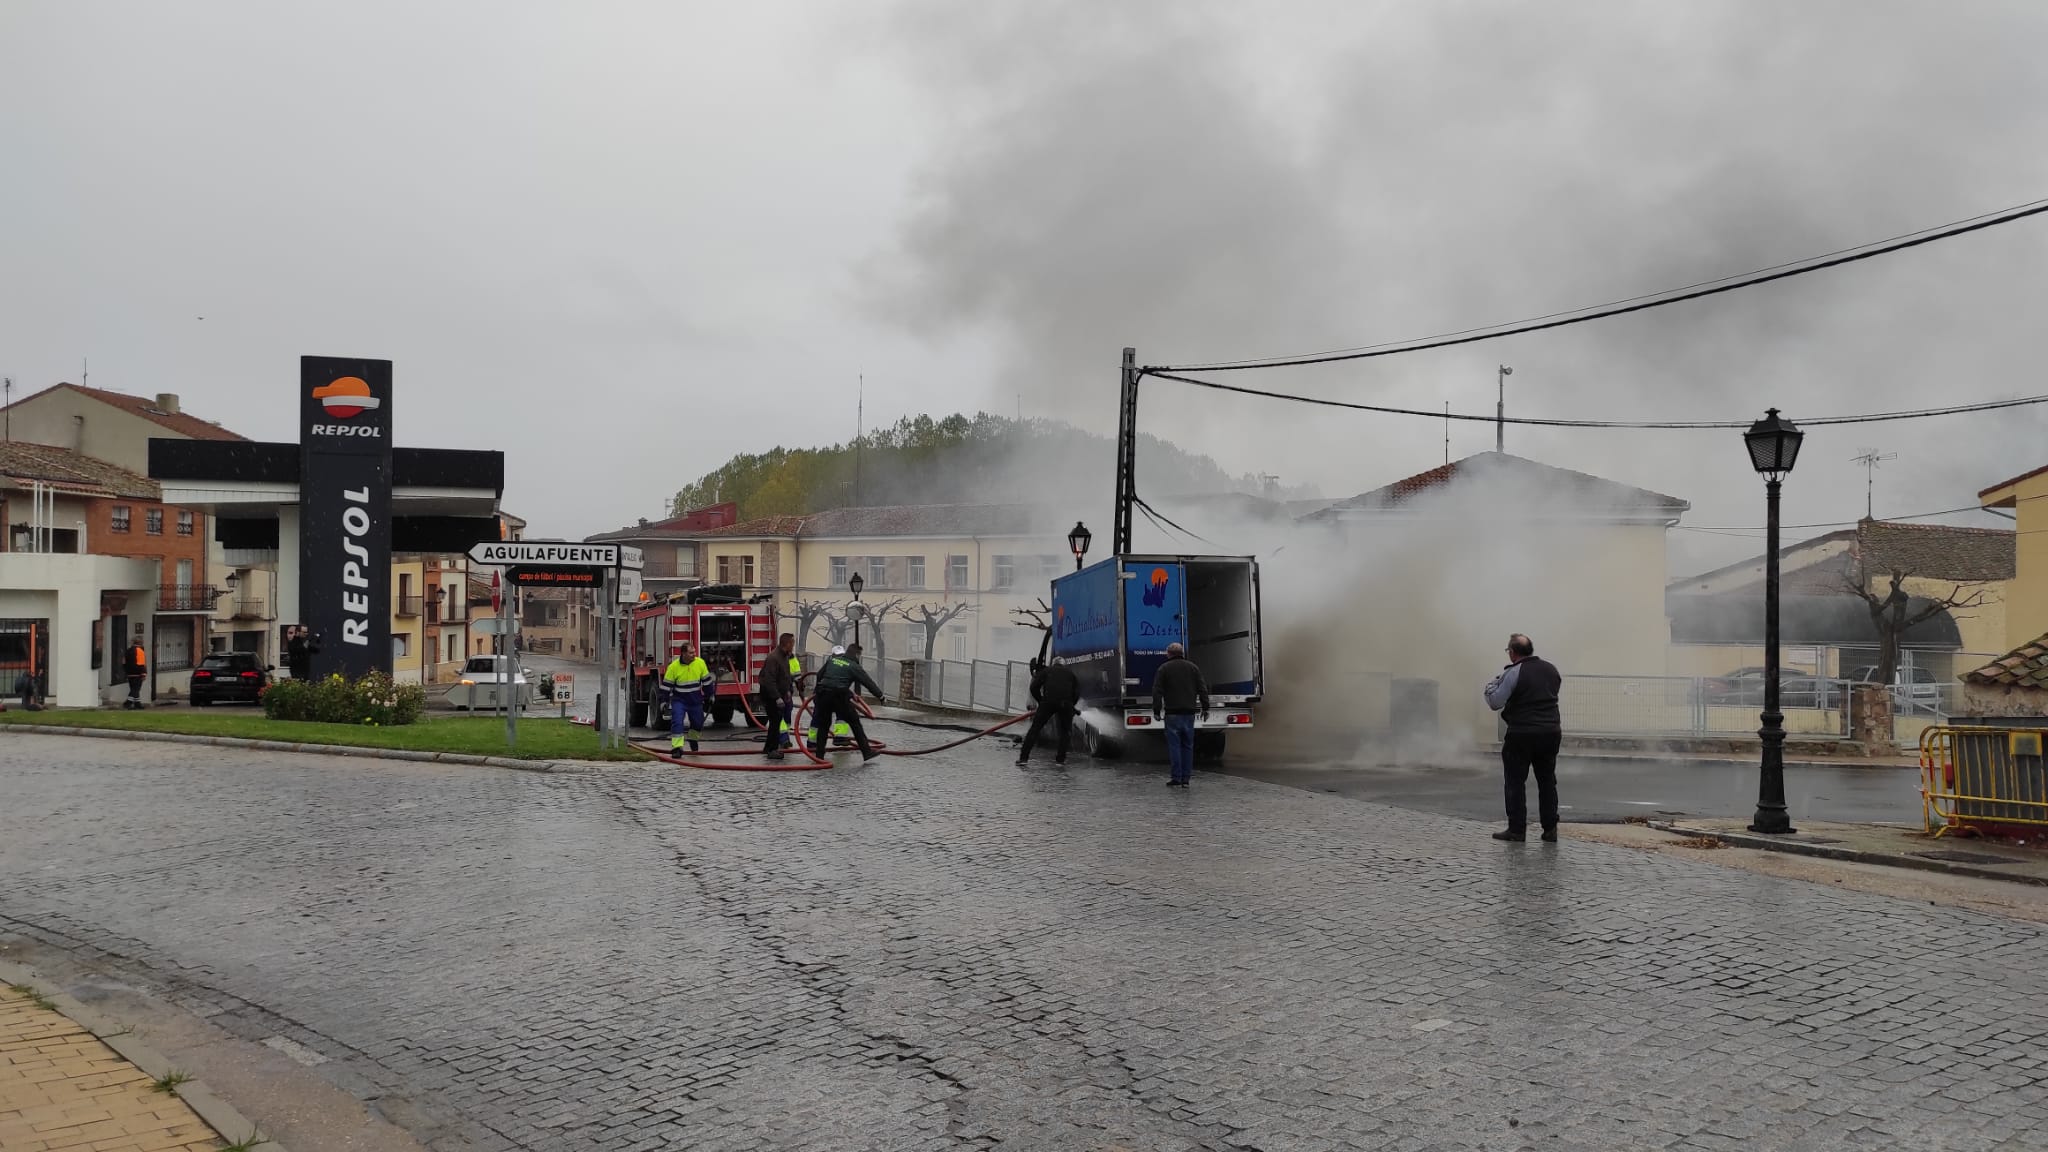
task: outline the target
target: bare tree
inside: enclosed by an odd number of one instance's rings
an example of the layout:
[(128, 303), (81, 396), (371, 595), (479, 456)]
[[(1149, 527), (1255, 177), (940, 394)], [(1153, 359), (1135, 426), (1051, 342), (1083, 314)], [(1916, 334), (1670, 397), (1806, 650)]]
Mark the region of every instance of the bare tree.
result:
[(1016, 623), (1020, 626), (1027, 626), (1042, 632), (1040, 654), (1041, 659), (1045, 656), (1051, 635), (1052, 610), (1050, 606), (1043, 597), (1039, 597), (1035, 607), (1011, 609), (1011, 614), (1017, 618)]
[[(882, 625), (892, 616), (902, 615), (906, 597), (894, 597), (889, 599), (870, 602), (861, 602), (861, 618), (869, 624), (866, 638), (871, 638), (874, 658), (877, 662), (886, 658), (886, 642)], [(864, 638), (864, 648), (867, 642)]]
[(921, 624), (924, 628), (924, 649), (923, 658), (927, 661), (935, 660), (935, 651), (939, 630), (960, 616), (974, 612), (976, 607), (968, 602), (962, 601), (949, 606), (942, 604), (936, 608), (928, 604), (922, 604), (903, 610), (903, 618), (909, 622)]
[(1881, 685), (1891, 685), (1897, 673), (1901, 640), (1908, 630), (1946, 611), (1958, 611), (1983, 606), (1989, 591), (1976, 582), (1955, 582), (1946, 596), (1925, 598), (1917, 607), (1903, 587), (1907, 574), (1897, 568), (1889, 571), (1887, 589), (1881, 593), (1872, 590), (1871, 585), (1876, 581), (1865, 559), (1859, 558), (1845, 579), (1846, 587), (1864, 600), (1879, 639), (1879, 654), (1874, 680)]
[[(789, 610), (778, 614), (780, 619), (796, 622), (796, 646), (799, 653), (806, 650), (809, 636), (814, 626), (825, 624), (829, 635), (831, 631), (828, 621), (838, 614), (839, 606), (834, 602), (796, 599)], [(833, 639), (835, 644), (843, 641)]]

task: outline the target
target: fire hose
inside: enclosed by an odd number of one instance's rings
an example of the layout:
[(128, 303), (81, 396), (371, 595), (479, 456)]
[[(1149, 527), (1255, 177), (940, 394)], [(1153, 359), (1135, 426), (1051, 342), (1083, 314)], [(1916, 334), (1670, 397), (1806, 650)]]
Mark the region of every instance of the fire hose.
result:
[[(803, 720), (807, 713), (815, 713), (815, 692), (793, 712), (791, 726), (787, 729), (802, 760), (795, 763), (769, 763), (750, 764), (710, 763), (660, 752), (641, 745), (634, 745), (656, 759), (677, 766), (703, 770), (769, 772), (818, 771), (835, 767), (832, 761), (811, 751), (809, 743), (802, 738)], [(897, 750), (871, 738), (868, 745), (881, 755), (911, 757), (946, 751), (989, 736), (1032, 718), (1033, 713), (1026, 712), (944, 744), (922, 749)], [(753, 739), (717, 741), (748, 744), (747, 748), (699, 750), (690, 753), (690, 757), (733, 757), (763, 754), (753, 747)], [(753, 711), (751, 694), (742, 694), (739, 699), (751, 727), (764, 732), (767, 726)], [(865, 719), (876, 719), (874, 712), (863, 696), (855, 695), (852, 701)], [(828, 731), (820, 734), (826, 742), (832, 739)], [(816, 673), (805, 673), (804, 678), (814, 677)]]

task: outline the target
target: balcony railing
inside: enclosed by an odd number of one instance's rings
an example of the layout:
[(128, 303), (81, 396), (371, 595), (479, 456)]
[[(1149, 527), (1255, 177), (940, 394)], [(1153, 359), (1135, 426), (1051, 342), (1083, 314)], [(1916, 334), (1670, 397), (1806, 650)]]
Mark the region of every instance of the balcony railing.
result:
[(461, 604), (447, 605), (437, 601), (430, 601), (425, 604), (425, 621), (430, 624), (461, 624), (466, 622), (468, 618), (466, 606)]
[(245, 598), (237, 598), (233, 603), (233, 618), (240, 620), (267, 620), (266, 603), (262, 598)]
[(184, 612), (212, 612), (216, 596), (222, 594), (214, 587), (203, 585), (174, 585), (160, 585), (158, 592), (157, 611), (161, 613)]
[(401, 617), (419, 617), (422, 613), (422, 596), (418, 594), (402, 594), (395, 599), (395, 615)]

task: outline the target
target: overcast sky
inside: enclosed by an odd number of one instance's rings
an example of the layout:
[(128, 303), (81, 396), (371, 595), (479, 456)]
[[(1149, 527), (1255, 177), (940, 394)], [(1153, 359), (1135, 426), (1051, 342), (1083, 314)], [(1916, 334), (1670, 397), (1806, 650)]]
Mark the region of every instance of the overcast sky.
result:
[[(868, 420), (981, 407), (1112, 427), (1120, 347), (1154, 364), (1364, 345), (1538, 314), (1778, 263), (2048, 195), (2047, 6), (2036, 2), (1391, 3), (965, 2), (118, 4), (8, 1), (0, 15), (0, 367), (23, 391), (77, 378), (133, 393), (179, 392), (187, 409), (260, 439), (292, 439), (299, 354), (392, 358), (400, 444), (504, 449), (508, 505), (542, 534), (576, 536), (661, 512), (670, 492), (736, 452), (849, 438), (863, 372)], [(1236, 383), (1432, 408), (1492, 409), (1496, 364), (1511, 364), (1511, 412), (1572, 417), (1751, 419), (1769, 404), (1814, 416), (2048, 391), (2039, 354), (2048, 218), (1796, 281), (1562, 332), (1336, 368), (1238, 375)], [(1223, 463), (1346, 495), (1440, 463), (1443, 426), (1148, 387), (1144, 426)], [(2048, 462), (2039, 412), (1815, 432), (1787, 493), (1790, 522), (1851, 520), (1863, 510), (1863, 448), (1898, 453), (1878, 475), (1879, 515), (1968, 506), (1978, 488)], [(1762, 494), (1735, 435), (1508, 431), (1509, 450), (1688, 498), (1699, 527), (1758, 524)], [(1677, 532), (1673, 546), (1703, 564), (1742, 555), (1745, 539)], [(1453, 456), (1491, 448), (1490, 426), (1453, 429)]]

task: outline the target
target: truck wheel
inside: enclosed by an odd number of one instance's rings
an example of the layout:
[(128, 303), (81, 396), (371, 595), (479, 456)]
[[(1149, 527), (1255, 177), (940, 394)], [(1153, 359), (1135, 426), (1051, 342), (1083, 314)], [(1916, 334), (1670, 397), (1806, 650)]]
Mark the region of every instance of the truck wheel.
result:
[(1093, 724), (1083, 720), (1081, 725), (1084, 747), (1092, 758), (1103, 760), (1112, 760), (1120, 758), (1123, 750), (1121, 740), (1104, 733)]
[(718, 701), (712, 705), (712, 719), (718, 726), (730, 726), (736, 711), (735, 703), (728, 701)]
[(1196, 731), (1194, 742), (1194, 755), (1197, 761), (1208, 763), (1220, 762), (1223, 758), (1226, 741), (1226, 733), (1222, 731)]

